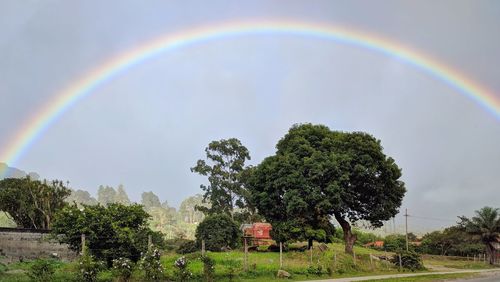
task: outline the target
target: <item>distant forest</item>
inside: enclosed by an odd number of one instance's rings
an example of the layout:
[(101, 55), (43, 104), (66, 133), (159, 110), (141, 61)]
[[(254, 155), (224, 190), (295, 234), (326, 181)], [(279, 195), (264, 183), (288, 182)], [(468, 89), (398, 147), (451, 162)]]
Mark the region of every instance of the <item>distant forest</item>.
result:
[[(194, 239), (194, 235), (197, 223), (201, 222), (204, 217), (203, 213), (195, 209), (196, 206), (207, 206), (203, 201), (202, 195), (198, 194), (187, 198), (182, 201), (178, 210), (170, 206), (167, 201), (161, 201), (159, 197), (151, 191), (142, 193), (140, 203), (151, 216), (150, 222), (150, 226), (153, 230), (162, 232), (167, 239), (176, 238)], [(96, 198), (87, 191), (83, 190), (72, 190), (71, 195), (65, 200), (69, 203), (75, 203), (79, 206), (100, 204), (105, 206), (112, 203), (119, 203), (127, 205), (132, 204), (123, 185), (119, 185), (115, 188), (110, 186), (101, 186), (98, 189)], [(16, 168), (10, 167), (3, 163), (0, 163), (0, 171), (5, 171), (5, 178), (23, 178), (27, 176), (35, 180), (39, 179), (39, 175), (33, 172), (27, 173)], [(17, 227), (14, 222), (5, 212), (0, 212), (0, 227)]]

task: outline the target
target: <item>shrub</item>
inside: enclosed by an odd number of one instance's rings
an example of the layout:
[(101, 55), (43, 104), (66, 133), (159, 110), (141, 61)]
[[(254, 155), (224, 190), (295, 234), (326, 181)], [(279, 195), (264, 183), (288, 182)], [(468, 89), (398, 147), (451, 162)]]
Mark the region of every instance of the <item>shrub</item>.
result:
[(0, 275), (7, 271), (8, 269), (6, 265), (0, 262)]
[(27, 274), (33, 281), (40, 282), (47, 282), (52, 281), (54, 273), (55, 273), (55, 267), (51, 261), (42, 259), (38, 259), (33, 262), (33, 263)]
[(220, 251), (225, 248), (235, 249), (239, 244), (240, 232), (235, 222), (227, 214), (217, 214), (206, 217), (198, 226), (196, 230), (196, 236), (197, 244), (201, 246), (201, 240), (204, 238), (206, 250), (215, 251)]
[(420, 270), (424, 269), (423, 263), (420, 255), (413, 251), (404, 251), (397, 253), (391, 260), (392, 263), (398, 267), (399, 267), (399, 256), (401, 256), (401, 266), (406, 269), (413, 271)]
[(74, 205), (66, 207), (57, 213), (53, 223), (52, 230), (53, 234), (62, 234), (66, 235), (55, 237), (62, 243), (67, 243), (72, 250), (79, 252), (81, 245), (80, 235), (85, 233), (87, 245), (92, 256), (100, 260), (105, 260), (109, 267), (112, 267), (112, 260), (115, 258), (125, 257), (131, 259), (134, 263), (139, 260), (142, 252), (146, 252), (147, 248), (148, 236), (151, 235), (153, 242), (156, 246), (160, 246), (164, 243), (161, 234), (152, 231), (148, 226), (148, 220), (151, 216), (146, 213), (141, 205), (134, 204), (129, 206), (118, 204), (110, 204), (107, 206), (98, 205), (92, 206), (83, 205), (81, 209)]
[(179, 248), (175, 251), (180, 254), (185, 254), (197, 252), (199, 250), (197, 245), (195, 241), (189, 240), (184, 242), (178, 247)]
[(144, 272), (144, 276), (146, 280), (151, 281), (156, 281), (160, 280), (163, 276), (163, 267), (160, 261), (160, 254), (159, 250), (155, 248), (156, 249), (149, 250), (145, 253), (141, 259), (140, 263), (141, 267)]
[(97, 281), (97, 275), (105, 268), (102, 262), (95, 261), (93, 257), (89, 255), (87, 250), (85, 250), (83, 255), (79, 258), (78, 262), (77, 281), (92, 282)]
[(203, 263), (203, 275), (204, 281), (208, 282), (212, 282), (215, 281), (215, 261), (211, 258), (206, 255), (204, 255), (200, 257), (200, 259)]
[(307, 270), (307, 273), (313, 275), (321, 276), (323, 272), (322, 267), (321, 265), (317, 265), (316, 267), (312, 266), (309, 266)]
[(126, 258), (120, 258), (113, 260), (113, 269), (119, 281), (124, 282), (129, 281), (130, 278), (132, 274), (133, 268), (132, 262), (130, 259)]
[(175, 276), (176, 276), (176, 280), (179, 281), (183, 282), (187, 281), (192, 277), (192, 273), (187, 269), (189, 262), (184, 256), (182, 256), (175, 261), (174, 266), (176, 267)]

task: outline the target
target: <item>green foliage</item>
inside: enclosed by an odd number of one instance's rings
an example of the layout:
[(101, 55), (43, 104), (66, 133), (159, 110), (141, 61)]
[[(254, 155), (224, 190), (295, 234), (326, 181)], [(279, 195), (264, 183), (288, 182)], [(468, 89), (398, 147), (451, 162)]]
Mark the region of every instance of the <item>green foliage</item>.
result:
[(465, 231), (458, 227), (451, 227), (441, 231), (436, 231), (429, 233), (425, 234), (422, 239), (422, 244), (417, 249), (418, 252), (429, 254), (440, 255), (475, 255), (470, 253), (463, 253), (465, 245), (469, 245), (474, 242), (471, 242), (469, 237)]
[(123, 257), (128, 258), (135, 262), (140, 258), (140, 254), (147, 250), (148, 235), (152, 235), (154, 245), (162, 245), (162, 235), (150, 230), (147, 224), (147, 220), (149, 216), (142, 208), (142, 206), (135, 204), (129, 206), (125, 206), (120, 204), (110, 204), (106, 207), (101, 205), (89, 206), (84, 206), (80, 209), (75, 205), (69, 206), (60, 211), (57, 215), (52, 231), (55, 234), (62, 234), (65, 236), (56, 236), (60, 242), (69, 244), (70, 248), (76, 251), (80, 251), (81, 243), (81, 234), (86, 234), (86, 243), (90, 251), (97, 259), (106, 260), (108, 266), (112, 266), (112, 259)]
[(4, 263), (0, 262), (0, 275), (7, 271), (8, 269), (8, 268)]
[(215, 260), (206, 255), (202, 255), (200, 258), (200, 259), (203, 263), (203, 280), (206, 282), (211, 282), (215, 281)]
[(132, 274), (133, 268), (133, 264), (131, 260), (127, 258), (120, 258), (113, 260), (113, 269), (116, 277), (117, 277), (119, 281), (124, 282), (129, 281), (130, 278)]
[(368, 243), (377, 241), (382, 240), (382, 237), (375, 234), (369, 232), (365, 232), (358, 229), (354, 229), (353, 232), (357, 237), (357, 242), (359, 245), (363, 245)]
[(185, 254), (192, 253), (196, 252), (200, 250), (198, 246), (195, 241), (191, 240), (188, 240), (186, 241), (180, 245), (176, 251), (177, 253), (181, 254)]
[(144, 278), (148, 281), (158, 281), (162, 279), (164, 275), (164, 270), (160, 260), (161, 255), (159, 250), (155, 248), (145, 252), (140, 261), (140, 266), (144, 273)]
[(318, 266), (309, 266), (307, 270), (307, 273), (313, 275), (321, 276), (323, 273), (323, 269), (321, 265), (316, 265)]
[(28, 177), (23, 179), (11, 178), (0, 180), (0, 210), (8, 213), (18, 226), (26, 228), (43, 229), (50, 229), (51, 227), (53, 218), (55, 213), (66, 205), (65, 199), (71, 194), (70, 190), (60, 181), (55, 180), (51, 182), (32, 180)]
[(76, 275), (77, 281), (88, 282), (93, 282), (97, 281), (98, 274), (105, 269), (104, 264), (100, 262), (95, 260), (93, 256), (88, 253), (88, 250), (85, 250), (83, 255), (78, 259), (78, 267)]
[(351, 249), (356, 237), (350, 233), (350, 223), (365, 219), (374, 227), (380, 227), (385, 220), (392, 218), (397, 213), (405, 192), (404, 183), (400, 181), (401, 171), (392, 158), (386, 156), (379, 141), (367, 133), (357, 132), (350, 133), (346, 132), (332, 131), (327, 127), (322, 125), (303, 124), (293, 126), (285, 136), (278, 142), (276, 154), (267, 158), (252, 171), (248, 184), (252, 201), (264, 217), (277, 229), (273, 233), (273, 238), (277, 240), (295, 239), (296, 240), (309, 239), (307, 232), (311, 230), (324, 230), (329, 236), (333, 234), (329, 220), (331, 216), (335, 217), (349, 237)]
[(496, 208), (488, 207), (483, 207), (482, 209), (475, 211), (475, 216), (470, 219), (463, 216), (459, 218), (461, 219), (460, 225), (466, 232), (476, 238), (481, 240), (486, 247), (486, 250), (489, 256), (489, 260), (490, 264), (494, 264), (494, 257), (493, 253), (495, 249), (493, 245), (500, 237), (500, 209)]
[(214, 214), (206, 217), (198, 226), (196, 230), (196, 239), (198, 246), (201, 246), (201, 240), (205, 240), (205, 246), (206, 250), (215, 251), (220, 251), (224, 248), (228, 247), (232, 249), (238, 247), (241, 233), (236, 224), (227, 214)]
[(185, 257), (184, 256), (177, 259), (174, 264), (175, 270), (175, 275), (176, 281), (184, 282), (189, 280), (192, 276), (192, 273), (188, 270), (189, 260)]
[(421, 256), (417, 253), (413, 251), (401, 251), (403, 252), (399, 252), (395, 255), (392, 257), (391, 261), (395, 266), (399, 267), (400, 263), (399, 260), (399, 255), (401, 258), (401, 266), (405, 269), (407, 269), (413, 271), (420, 270), (424, 269), (424, 268)]
[(247, 208), (247, 193), (242, 181), (243, 173), (245, 169), (245, 161), (250, 159), (250, 154), (246, 147), (236, 138), (231, 138), (226, 140), (212, 141), (205, 150), (206, 154), (206, 160), (198, 160), (196, 165), (190, 170), (208, 178), (209, 185), (200, 185), (201, 189), (205, 191), (204, 198), (211, 205), (208, 207), (199, 205), (198, 209), (208, 215), (224, 213), (231, 215), (236, 207), (243, 208)]
[(51, 260), (38, 259), (33, 262), (27, 274), (32, 280), (32, 281), (39, 282), (49, 282), (53, 280), (53, 278), (55, 271), (55, 266), (52, 262)]
[(397, 234), (393, 234), (386, 236), (384, 239), (384, 249), (385, 251), (394, 252), (400, 251), (404, 249), (406, 249), (406, 239), (405, 235)]

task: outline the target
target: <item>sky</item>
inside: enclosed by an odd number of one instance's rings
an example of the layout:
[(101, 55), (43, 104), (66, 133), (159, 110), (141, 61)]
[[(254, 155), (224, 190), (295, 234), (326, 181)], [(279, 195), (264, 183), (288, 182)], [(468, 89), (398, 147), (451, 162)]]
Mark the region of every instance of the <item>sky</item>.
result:
[[(17, 162), (8, 165), (30, 172), (37, 172), (42, 178), (68, 180), (72, 188), (83, 189), (95, 194), (99, 185), (124, 186), (132, 200), (139, 201), (141, 192), (152, 191), (175, 207), (186, 197), (201, 192), (199, 186), (205, 179), (190, 172), (197, 160), (204, 157), (204, 149), (211, 140), (236, 137), (250, 150), (253, 166), (275, 152), (275, 145), (293, 124), (308, 122), (328, 125), (332, 130), (365, 131), (380, 139), (387, 155), (393, 157), (402, 169), (407, 191), (401, 210), (408, 209), (411, 229), (418, 230), (452, 225), (458, 215), (472, 215), (473, 211), (487, 205), (498, 207), (500, 200), (500, 119), (440, 80), (398, 59), (364, 48), (312, 37), (289, 34), (249, 34), (202, 42), (162, 53), (129, 69), (98, 87), (62, 115), (28, 148)], [(458, 71), (500, 99), (500, 3), (496, 1), (125, 1), (73, 1), (3, 0), (0, 4), (0, 149), (10, 145), (17, 132), (45, 105), (53, 101), (57, 93), (111, 58), (166, 35), (228, 22), (285, 20), (353, 29), (388, 39), (435, 58), (450, 68)], [(402, 226), (403, 216), (396, 217), (398, 228)]]

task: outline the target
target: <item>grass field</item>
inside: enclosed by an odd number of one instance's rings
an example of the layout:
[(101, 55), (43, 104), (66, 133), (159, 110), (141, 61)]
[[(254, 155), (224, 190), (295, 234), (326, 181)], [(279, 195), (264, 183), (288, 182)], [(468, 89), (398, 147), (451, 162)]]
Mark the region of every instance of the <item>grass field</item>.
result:
[[(307, 280), (361, 276), (390, 274), (399, 273), (398, 269), (386, 261), (370, 258), (370, 254), (374, 256), (388, 256), (392, 254), (355, 246), (356, 260), (351, 256), (345, 255), (343, 244), (328, 244), (328, 250), (321, 252), (315, 247), (311, 261), (310, 251), (302, 252), (286, 252), (283, 256), (283, 269), (292, 275), (291, 280)], [(250, 252), (248, 258), (248, 270), (244, 270), (244, 253), (238, 250), (221, 253), (207, 253), (215, 262), (215, 269), (216, 281), (267, 281), (274, 280), (279, 267), (279, 253), (269, 252)], [(427, 256), (423, 263), (429, 268), (423, 272), (456, 269), (474, 269), (491, 268), (483, 262), (477, 262), (441, 257)], [(30, 281), (25, 273), (31, 266), (30, 262), (9, 264), (2, 275), (0, 271), (0, 281)], [(67, 263), (57, 262), (57, 269), (53, 281), (71, 281), (77, 268), (75, 263)], [(185, 255), (190, 262), (188, 268), (193, 274), (193, 281), (202, 281), (203, 264), (199, 258), (199, 253)], [(161, 261), (165, 269), (167, 277), (173, 278), (174, 272), (174, 261), (182, 255), (171, 252), (167, 252), (162, 255)], [(99, 276), (99, 281), (113, 281), (113, 272), (104, 270)], [(410, 278), (414, 280), (385, 280), (388, 281), (432, 281), (433, 276), (419, 277)], [(132, 281), (143, 281), (142, 273), (138, 270), (133, 272)], [(450, 279), (457, 275), (464, 278), (467, 274), (452, 274)]]

